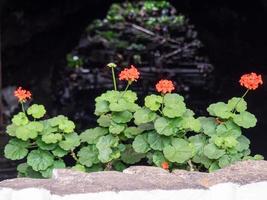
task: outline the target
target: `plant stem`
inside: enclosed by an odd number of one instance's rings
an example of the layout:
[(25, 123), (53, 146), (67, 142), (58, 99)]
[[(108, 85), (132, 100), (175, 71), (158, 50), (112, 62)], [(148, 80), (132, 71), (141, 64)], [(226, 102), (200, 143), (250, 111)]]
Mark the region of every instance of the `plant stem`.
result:
[(114, 90), (117, 91), (117, 86), (115, 74), (114, 69), (114, 67), (112, 67), (111, 70), (112, 70), (112, 74), (113, 80)]
[(190, 159), (188, 162), (187, 162), (190, 168), (190, 171), (194, 171), (194, 167)]
[(244, 98), (247, 94), (249, 91), (249, 89), (246, 90), (246, 91), (236, 104), (234, 108), (233, 107), (234, 114), (236, 112), (236, 108), (242, 99), (244, 99)]
[(22, 111), (26, 114), (23, 102), (19, 102), (21, 103)]
[(71, 150), (71, 155), (76, 162), (78, 159), (73, 150)]
[(128, 83), (121, 97), (125, 96), (124, 95), (128, 89), (132, 82), (130, 81), (128, 81)]

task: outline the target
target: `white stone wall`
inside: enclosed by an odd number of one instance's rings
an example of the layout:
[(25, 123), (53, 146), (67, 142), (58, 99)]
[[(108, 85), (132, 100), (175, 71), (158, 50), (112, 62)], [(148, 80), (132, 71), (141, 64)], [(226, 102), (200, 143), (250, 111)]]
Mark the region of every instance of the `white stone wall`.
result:
[(267, 200), (267, 182), (260, 182), (241, 186), (231, 183), (225, 183), (212, 186), (209, 190), (195, 189), (175, 190), (169, 191), (163, 190), (141, 191), (132, 191), (110, 192), (91, 193), (85, 194), (75, 194), (63, 196), (53, 195), (48, 191), (43, 189), (31, 188), (19, 190), (13, 190), (8, 188), (0, 189), (0, 200)]

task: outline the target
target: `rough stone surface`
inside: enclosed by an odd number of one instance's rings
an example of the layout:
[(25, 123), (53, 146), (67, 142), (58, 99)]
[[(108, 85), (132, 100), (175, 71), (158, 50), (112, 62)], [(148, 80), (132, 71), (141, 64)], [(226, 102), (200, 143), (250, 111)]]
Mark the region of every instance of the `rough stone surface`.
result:
[(66, 169), (55, 170), (52, 179), (38, 179), (20, 178), (7, 180), (0, 183), (0, 188), (11, 188), (17, 190), (27, 188), (43, 188), (49, 190), (53, 194), (62, 195), (82, 193), (92, 193), (106, 191), (113, 191), (146, 190), (162, 189), (163, 190), (176, 190), (192, 188), (195, 189), (207, 189), (210, 187), (219, 183), (224, 183), (228, 182), (237, 183), (242, 185), (262, 181), (267, 181), (267, 161), (243, 161), (212, 173), (190, 172), (182, 170), (175, 170), (171, 173), (168, 172), (160, 168), (143, 166), (137, 166), (131, 167), (121, 172), (110, 171), (90, 173), (84, 173)]

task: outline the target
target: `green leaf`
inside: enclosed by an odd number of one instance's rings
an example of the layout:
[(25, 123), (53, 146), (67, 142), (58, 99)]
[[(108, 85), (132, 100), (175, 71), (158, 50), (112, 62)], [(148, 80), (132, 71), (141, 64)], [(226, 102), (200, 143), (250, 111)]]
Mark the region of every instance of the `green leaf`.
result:
[(17, 128), (16, 131), (16, 137), (22, 140), (27, 141), (29, 139), (34, 139), (38, 136), (38, 132), (31, 130), (26, 126), (21, 126)]
[(23, 126), (27, 124), (28, 124), (29, 121), (25, 113), (21, 112), (17, 113), (19, 114), (13, 116), (12, 120), (12, 124), (13, 123), (17, 126)]
[(194, 149), (192, 145), (189, 144), (186, 140), (178, 138), (172, 139), (171, 144), (170, 146), (164, 147), (163, 151), (164, 155), (169, 161), (179, 163), (183, 163), (192, 158), (194, 153)]
[(113, 161), (112, 165), (115, 170), (118, 171), (122, 172), (123, 170), (127, 168), (127, 166), (120, 161), (118, 160), (114, 162)]
[(43, 117), (46, 113), (45, 107), (42, 105), (33, 104), (33, 105), (28, 108), (27, 110), (27, 114), (32, 116), (36, 119), (39, 119)]
[(227, 155), (223, 155), (219, 160), (218, 164), (220, 168), (223, 168), (231, 164), (231, 157), (230, 157)]
[(78, 159), (79, 163), (80, 163), (85, 166), (90, 167), (94, 164), (100, 163), (99, 162), (98, 155), (98, 151), (95, 145), (88, 145), (88, 146), (81, 148), (77, 155), (78, 155)]
[(54, 162), (53, 166), (48, 167), (46, 170), (41, 170), (40, 172), (44, 178), (50, 178), (52, 177), (52, 173), (54, 169), (61, 169), (66, 167), (65, 163), (61, 160), (58, 160), (54, 161)]
[(133, 138), (138, 135), (142, 133), (144, 130), (138, 127), (127, 127), (124, 131), (124, 135), (128, 138)]
[(106, 135), (108, 133), (108, 129), (99, 127), (95, 127), (97, 128), (88, 129), (81, 133), (80, 136), (81, 142), (87, 142), (89, 144), (96, 144), (99, 138), (102, 136)]
[(161, 167), (162, 163), (167, 161), (164, 156), (162, 152), (157, 151), (157, 152), (154, 153), (152, 158), (153, 162), (156, 166)]
[(98, 118), (97, 123), (100, 125), (98, 126), (105, 127), (109, 127), (111, 124), (111, 115), (102, 115)]
[(32, 167), (35, 171), (45, 170), (49, 167), (53, 165), (54, 161), (54, 159), (53, 155), (46, 151), (42, 150), (32, 150), (28, 155), (27, 160), (27, 164)]
[(129, 102), (134, 103), (138, 98), (137, 99), (137, 94), (134, 92), (130, 90), (127, 90), (126, 92), (122, 94), (124, 99), (125, 99)]
[(152, 94), (154, 95), (150, 95), (146, 97), (145, 98), (145, 106), (151, 110), (154, 111), (160, 110), (158, 109), (160, 108), (162, 103), (163, 103), (163, 97), (158, 95), (156, 95)]
[(14, 136), (12, 137), (16, 136), (16, 130), (18, 127), (18, 126), (14, 124), (11, 124), (6, 127), (6, 133), (10, 136)]
[(48, 144), (44, 142), (39, 138), (36, 140), (36, 143), (40, 149), (45, 150), (51, 150), (55, 149), (57, 145), (55, 144)]
[(164, 136), (160, 135), (154, 131), (152, 131), (148, 133), (148, 136), (147, 141), (152, 149), (155, 150), (157, 150), (162, 151), (164, 147), (170, 145), (171, 141), (169, 137)]
[(195, 132), (199, 132), (201, 129), (201, 124), (199, 120), (194, 118), (195, 117), (186, 117), (182, 119), (181, 124), (182, 128), (186, 130), (194, 131)]
[(147, 123), (152, 121), (156, 119), (156, 115), (157, 116), (155, 112), (153, 112), (146, 108), (142, 108), (138, 110), (134, 113), (135, 124), (139, 125)]
[(65, 133), (73, 133), (74, 129), (75, 129), (75, 125), (74, 122), (73, 122), (69, 120), (66, 120), (62, 121), (59, 125), (59, 129), (63, 131)]
[(150, 149), (150, 147), (148, 141), (148, 136), (147, 134), (144, 134), (136, 136), (132, 144), (134, 150), (138, 153), (145, 153), (149, 151)]
[(39, 122), (33, 121), (34, 122), (29, 122), (25, 127), (30, 130), (33, 131), (38, 132), (42, 132), (44, 128), (44, 125), (43, 124)]
[(209, 172), (213, 172), (221, 168), (219, 166), (218, 163), (219, 162), (214, 162), (210, 165), (209, 170)]
[(91, 167), (90, 168), (86, 168), (86, 172), (88, 173), (95, 172), (104, 171), (104, 169), (102, 165), (103, 164), (96, 164)]
[(229, 110), (232, 111), (235, 109), (237, 112), (241, 112), (246, 111), (247, 107), (247, 105), (246, 101), (242, 98), (233, 97), (233, 98), (228, 101), (227, 105)]
[(184, 102), (184, 98), (181, 96), (177, 94), (166, 94), (163, 99), (164, 107), (162, 111), (165, 116), (171, 118), (179, 117), (183, 115), (186, 111), (186, 106)]
[(86, 167), (80, 164), (76, 164), (76, 165), (71, 168), (75, 170), (77, 171), (84, 172), (86, 172)]
[(52, 134), (48, 134), (42, 135), (42, 141), (48, 144), (54, 144), (60, 141), (62, 141), (63, 138), (61, 134), (57, 133), (50, 133)]
[(217, 126), (216, 130), (217, 134), (219, 134), (221, 136), (226, 136), (231, 135), (235, 137), (236, 138), (240, 136), (241, 134), (241, 128), (237, 125), (231, 120), (229, 120), (225, 122), (224, 123)]
[(97, 148), (99, 152), (98, 158), (102, 163), (106, 163), (110, 161), (115, 157), (117, 157), (117, 154), (116, 156), (111, 148), (113, 147), (117, 147), (118, 145), (119, 140), (118, 137), (115, 137), (111, 135), (107, 135), (105, 136), (100, 137), (96, 145)]
[(132, 113), (128, 111), (124, 111), (120, 112), (113, 112), (112, 115), (112, 120), (117, 123), (125, 123), (130, 122), (133, 117)]
[(256, 117), (252, 114), (246, 111), (242, 112), (240, 114), (234, 115), (233, 120), (236, 124), (244, 128), (250, 128), (255, 126), (257, 122), (257, 121)]
[(27, 171), (29, 167), (30, 166), (26, 163), (21, 163), (17, 166), (17, 170), (20, 176), (18, 176), (21, 177), (21, 176), (24, 177), (27, 175)]
[(174, 135), (178, 132), (178, 130), (177, 126), (179, 123), (179, 118), (178, 120), (163, 118), (165, 117), (161, 117), (157, 119), (154, 124), (155, 128), (156, 131), (161, 135), (169, 136)]
[(121, 95), (119, 91), (115, 91), (113, 90), (111, 91), (107, 91), (107, 92), (102, 94), (101, 96), (96, 98), (95, 101), (98, 102), (102, 101), (106, 101), (111, 102), (109, 103), (116, 102), (121, 96)]
[(200, 117), (198, 118), (201, 124), (202, 128), (202, 130), (206, 135), (211, 136), (215, 134), (216, 134), (216, 130), (217, 124), (216, 126), (215, 119), (212, 117)]
[(30, 143), (22, 141), (14, 138), (15, 139), (11, 139), (7, 145), (5, 146), (4, 153), (5, 157), (11, 160), (18, 160), (23, 159), (28, 153), (28, 149), (26, 148), (30, 145), (28, 144)]
[(145, 157), (145, 154), (135, 152), (131, 145), (126, 145), (126, 147), (125, 151), (123, 151), (121, 155), (121, 159), (124, 163), (129, 164), (133, 164), (137, 163), (141, 161), (141, 159)]
[(98, 101), (97, 103), (96, 101), (95, 107), (96, 105), (95, 110), (95, 115), (99, 116), (106, 113), (110, 111), (109, 106), (109, 105), (108, 101)]
[(202, 134), (200, 134), (193, 136), (189, 137), (189, 140), (193, 145), (195, 149), (198, 154), (202, 154), (204, 147), (207, 142), (206, 136)]
[(124, 111), (129, 109), (129, 106), (130, 108), (132, 104), (131, 104), (124, 99), (120, 99), (116, 102), (114, 102), (110, 103), (109, 108), (111, 111), (118, 112)]
[(212, 163), (212, 160), (211, 160), (207, 157), (201, 153), (202, 154), (197, 154), (193, 157), (192, 161), (196, 163), (199, 163), (204, 165), (204, 167), (208, 169)]
[(208, 157), (210, 159), (218, 159), (225, 154), (225, 150), (220, 149), (214, 144), (207, 144), (204, 148), (204, 155)]
[(113, 134), (116, 134), (117, 135), (124, 131), (125, 127), (126, 127), (125, 124), (118, 124), (114, 122), (112, 122), (109, 128), (109, 132)]
[(52, 153), (55, 157), (59, 157), (59, 158), (63, 157), (68, 154), (68, 151), (61, 149), (63, 148), (57, 147), (53, 150), (52, 149)]
[(211, 104), (207, 109), (207, 111), (208, 111), (210, 115), (218, 117), (223, 119), (227, 119), (231, 117), (233, 114), (226, 104), (222, 102), (218, 102), (218, 103)]
[(63, 149), (67, 151), (69, 150), (73, 150), (76, 147), (80, 145), (80, 139), (77, 133), (73, 132), (75, 133), (68, 134), (64, 136), (66, 137), (61, 141), (59, 142), (59, 146)]
[(236, 147), (237, 151), (241, 152), (245, 150), (249, 149), (250, 141), (248, 138), (243, 135), (241, 135), (241, 136), (237, 138), (237, 141), (238, 143)]

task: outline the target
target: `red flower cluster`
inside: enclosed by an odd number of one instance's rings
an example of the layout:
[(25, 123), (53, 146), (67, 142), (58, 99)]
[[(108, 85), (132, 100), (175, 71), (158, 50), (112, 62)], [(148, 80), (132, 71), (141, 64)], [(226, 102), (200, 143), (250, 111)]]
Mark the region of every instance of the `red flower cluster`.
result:
[(168, 170), (169, 169), (169, 165), (168, 162), (163, 162), (161, 165), (161, 166), (163, 169)]
[(126, 68), (122, 71), (120, 72), (119, 76), (119, 80), (125, 80), (129, 82), (137, 81), (138, 78), (139, 80), (139, 76), (140, 74), (138, 70), (137, 70), (135, 66), (131, 65), (131, 67), (130, 68)]
[(31, 92), (24, 89), (21, 88), (23, 87), (21, 87), (17, 88), (14, 92), (14, 96), (17, 97), (19, 102), (26, 102), (28, 98), (29, 101), (31, 98)]
[(169, 80), (160, 80), (156, 85), (156, 90), (159, 92), (164, 93), (162, 94), (170, 93), (175, 89), (174, 86), (173, 82)]
[(242, 75), (239, 81), (240, 85), (243, 86), (249, 90), (254, 90), (258, 88), (258, 86), (263, 84), (263, 83), (261, 75), (257, 75), (257, 74), (253, 72), (249, 74), (246, 74)]

